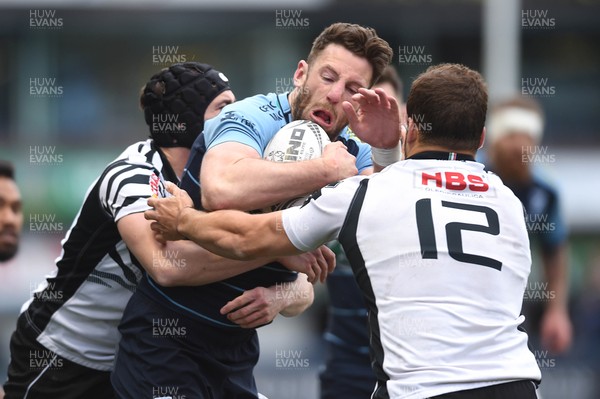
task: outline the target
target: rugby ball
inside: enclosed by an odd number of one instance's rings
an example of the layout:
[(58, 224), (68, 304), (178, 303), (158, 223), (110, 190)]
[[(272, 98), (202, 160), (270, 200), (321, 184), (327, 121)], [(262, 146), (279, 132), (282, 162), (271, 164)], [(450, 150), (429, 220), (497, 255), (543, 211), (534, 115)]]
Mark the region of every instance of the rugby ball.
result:
[[(291, 162), (304, 161), (319, 158), (322, 154), (325, 146), (331, 142), (327, 134), (319, 125), (314, 122), (306, 120), (296, 120), (284, 126), (275, 134), (267, 145), (264, 152), (264, 159), (275, 162)], [(301, 206), (305, 201), (308, 196), (304, 196), (290, 199), (263, 209), (263, 213), (276, 211), (295, 206)]]
[(321, 156), (324, 148), (330, 141), (325, 131), (319, 125), (314, 122), (305, 120), (296, 120), (284, 126), (275, 134), (267, 145), (264, 152), (264, 159), (276, 162), (292, 162), (310, 160)]

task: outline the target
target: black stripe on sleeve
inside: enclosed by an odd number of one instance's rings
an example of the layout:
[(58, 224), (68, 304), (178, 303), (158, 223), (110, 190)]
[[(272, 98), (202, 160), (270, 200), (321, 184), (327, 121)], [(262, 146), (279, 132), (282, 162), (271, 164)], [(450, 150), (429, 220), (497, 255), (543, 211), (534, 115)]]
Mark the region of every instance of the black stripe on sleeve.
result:
[[(130, 184), (137, 184), (149, 187), (149, 183), (150, 175), (138, 174), (129, 177), (124, 179), (120, 182), (114, 197), (110, 203), (111, 207), (115, 207), (119, 197), (119, 193), (124, 189), (124, 187)], [(143, 197), (149, 197), (149, 190), (140, 193), (136, 193), (136, 198)], [(118, 207), (121, 208), (125, 206), (124, 203)], [(127, 198), (133, 197), (130, 194)], [(143, 194), (145, 195), (138, 195)]]
[[(124, 173), (135, 169), (142, 168), (140, 165), (132, 165), (120, 170), (116, 171), (111, 170), (111, 175), (108, 179), (106, 185), (106, 189), (105, 194), (106, 202), (110, 207), (116, 201), (116, 197), (118, 197), (118, 189), (111, 197), (112, 188), (115, 180)], [(114, 166), (120, 166), (119, 164)]]

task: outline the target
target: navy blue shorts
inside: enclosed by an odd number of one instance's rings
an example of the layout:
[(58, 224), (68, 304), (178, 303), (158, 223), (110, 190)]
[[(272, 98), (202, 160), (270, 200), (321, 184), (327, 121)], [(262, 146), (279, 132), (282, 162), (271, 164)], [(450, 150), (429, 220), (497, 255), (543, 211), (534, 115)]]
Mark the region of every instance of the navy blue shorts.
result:
[(64, 358), (42, 346), (37, 340), (39, 330), (30, 323), (27, 311), (19, 316), (16, 329), (11, 338), (10, 345), (11, 359), (8, 369), (8, 379), (4, 385), (5, 399), (21, 399), (25, 397), (31, 399), (60, 398), (65, 399), (111, 399), (115, 397), (110, 381), (110, 372), (92, 369), (75, 363)]
[(259, 351), (258, 337), (255, 330), (236, 329), (231, 331), (215, 327), (164, 307), (138, 290), (132, 297), (128, 304), (119, 328), (122, 335), (111, 380), (118, 397), (136, 399), (146, 398), (195, 399), (257, 399), (257, 390), (252, 370), (258, 361)]
[(432, 399), (537, 399), (535, 383), (529, 380), (519, 380), (516, 381), (467, 390), (460, 391), (444, 394), (429, 398)]

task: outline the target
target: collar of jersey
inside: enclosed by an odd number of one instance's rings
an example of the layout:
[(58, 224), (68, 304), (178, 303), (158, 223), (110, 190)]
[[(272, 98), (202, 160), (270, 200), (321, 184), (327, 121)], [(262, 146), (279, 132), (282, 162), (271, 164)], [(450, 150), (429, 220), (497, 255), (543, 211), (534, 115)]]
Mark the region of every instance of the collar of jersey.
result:
[(452, 152), (436, 151), (423, 151), (413, 155), (406, 159), (425, 159), (448, 160), (471, 161), (475, 161), (475, 158), (471, 155)]
[(291, 116), (291, 108), (288, 97), (289, 93), (290, 92), (286, 92), (281, 94), (276, 94), (276, 98), (280, 109), (285, 117), (286, 123), (290, 123), (292, 121)]

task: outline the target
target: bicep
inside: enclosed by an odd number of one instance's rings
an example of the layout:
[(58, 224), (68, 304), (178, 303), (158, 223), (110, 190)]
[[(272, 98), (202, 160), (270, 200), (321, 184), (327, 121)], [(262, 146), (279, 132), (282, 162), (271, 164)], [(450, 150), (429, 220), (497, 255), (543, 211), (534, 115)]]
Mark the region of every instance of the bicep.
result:
[(260, 155), (253, 147), (243, 144), (235, 142), (228, 142), (217, 145), (206, 152), (200, 172), (201, 193), (203, 206), (208, 210), (219, 209), (217, 200), (229, 195), (228, 186), (238, 183), (241, 176), (239, 173), (231, 173), (231, 169), (235, 168), (236, 164), (245, 159), (261, 159)]
[(215, 177), (214, 173), (222, 171), (229, 166), (234, 165), (241, 160), (246, 158), (255, 159), (261, 159), (260, 154), (252, 147), (248, 145), (236, 142), (226, 142), (216, 146), (207, 151), (204, 158), (200, 172), (201, 183), (203, 187), (207, 184), (211, 184), (211, 179)]
[(117, 223), (117, 227), (121, 237), (129, 249), (149, 274), (153, 276), (153, 256), (160, 250), (164, 249), (164, 245), (155, 240), (150, 225), (152, 223), (144, 218), (144, 214), (140, 212), (128, 215), (120, 219)]

